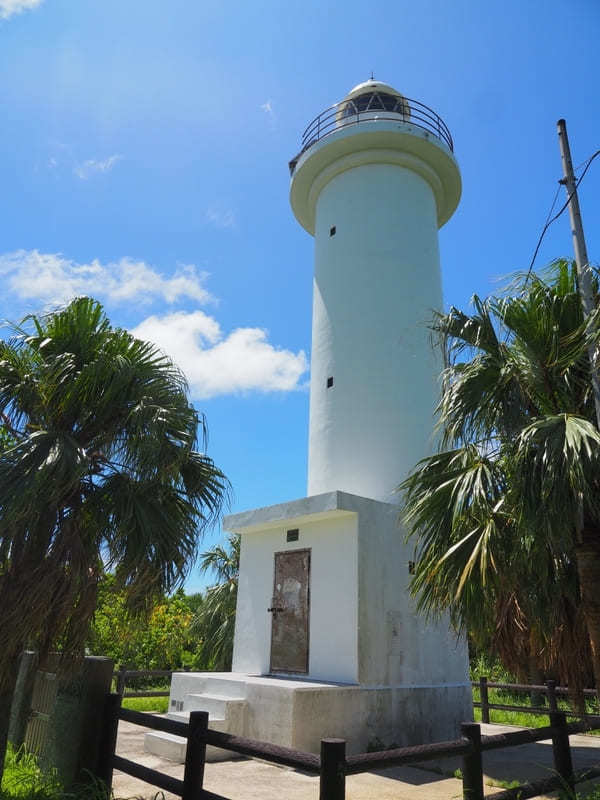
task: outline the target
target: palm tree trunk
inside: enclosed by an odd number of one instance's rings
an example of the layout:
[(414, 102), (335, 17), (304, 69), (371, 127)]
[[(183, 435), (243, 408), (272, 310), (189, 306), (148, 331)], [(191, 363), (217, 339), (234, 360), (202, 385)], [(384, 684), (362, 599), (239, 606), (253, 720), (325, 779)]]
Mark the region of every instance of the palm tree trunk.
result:
[(587, 528), (583, 532), (581, 543), (576, 546), (576, 554), (577, 566), (583, 610), (590, 642), (593, 668), (596, 690), (600, 692), (600, 530)]
[(0, 693), (0, 785), (2, 781), (10, 720), (10, 714), (14, 691), (17, 680), (20, 654), (18, 654), (12, 661), (12, 667), (2, 679)]
[[(537, 650), (535, 637), (530, 632), (529, 643), (528, 668), (528, 680), (530, 684), (541, 685), (544, 679), (543, 674), (539, 666), (539, 658)], [(539, 690), (531, 690), (530, 697), (531, 706), (543, 706), (545, 703), (545, 696), (543, 692)]]

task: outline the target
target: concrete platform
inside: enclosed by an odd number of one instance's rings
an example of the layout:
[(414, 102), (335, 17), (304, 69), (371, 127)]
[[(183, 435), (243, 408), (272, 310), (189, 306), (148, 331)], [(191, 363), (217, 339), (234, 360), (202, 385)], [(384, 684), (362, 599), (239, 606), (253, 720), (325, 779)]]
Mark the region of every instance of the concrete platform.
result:
[[(348, 754), (366, 752), (369, 748), (394, 745), (406, 746), (427, 741), (452, 739), (458, 736), (460, 719), (468, 719), (471, 713), (471, 684), (373, 686), (339, 682), (319, 681), (307, 678), (236, 673), (197, 673), (183, 672), (172, 674), (169, 707), (169, 713), (178, 715), (195, 710), (208, 710), (210, 725), (224, 732), (319, 754), (321, 738), (346, 738)], [(167, 743), (164, 750), (160, 746), (161, 733), (147, 736), (147, 749), (157, 755), (167, 757), (167, 751), (173, 753), (172, 742)], [(183, 761), (183, 749), (178, 757)], [(457, 716), (460, 707), (464, 712)]]

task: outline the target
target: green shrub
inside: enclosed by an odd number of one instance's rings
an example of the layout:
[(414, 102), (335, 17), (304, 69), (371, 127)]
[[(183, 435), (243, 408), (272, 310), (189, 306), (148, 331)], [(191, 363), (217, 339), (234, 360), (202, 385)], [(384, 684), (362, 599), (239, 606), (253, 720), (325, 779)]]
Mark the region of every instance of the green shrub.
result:
[(1, 800), (8, 800), (14, 798), (21, 798), (28, 800), (53, 800), (61, 795), (61, 788), (55, 771), (43, 773), (39, 767), (35, 756), (22, 750), (16, 751), (9, 745), (7, 749), (4, 772), (0, 794)]
[[(0, 800), (107, 800), (107, 792), (105, 784), (91, 775), (89, 781), (67, 792), (61, 787), (55, 771), (45, 772), (41, 770), (34, 755), (21, 749), (17, 752), (9, 745), (7, 750), (4, 774), (0, 791)], [(163, 792), (159, 792), (154, 795), (154, 800), (164, 800)]]
[[(103, 580), (100, 588), (98, 603), (88, 641), (88, 648), (90, 652), (112, 658), (117, 665), (132, 669), (169, 670), (182, 668), (184, 661), (184, 654), (196, 648), (196, 640), (189, 630), (193, 614), (181, 591), (168, 598), (157, 598), (155, 604), (146, 617), (133, 616), (128, 612), (125, 593), (115, 591), (115, 580), (108, 574)], [(136, 687), (143, 688), (141, 684)]]

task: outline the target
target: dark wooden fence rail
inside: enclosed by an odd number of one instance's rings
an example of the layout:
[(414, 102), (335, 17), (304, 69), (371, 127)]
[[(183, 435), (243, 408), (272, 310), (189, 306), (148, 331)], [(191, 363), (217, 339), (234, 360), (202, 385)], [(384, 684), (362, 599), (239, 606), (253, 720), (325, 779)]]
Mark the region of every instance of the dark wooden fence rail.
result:
[[(121, 695), (112, 692), (107, 698), (104, 711), (102, 744), (98, 775), (110, 787), (112, 783), (113, 770), (118, 769), (166, 791), (178, 795), (184, 800), (229, 800), (225, 797), (210, 792), (203, 788), (205, 753), (208, 744), (244, 755), (256, 757), (275, 763), (319, 774), (321, 767), (321, 760), (317, 755), (208, 730), (208, 712), (196, 711), (190, 713), (190, 723), (185, 723), (121, 708)], [(187, 739), (186, 757), (183, 780), (174, 778), (115, 754), (119, 720), (177, 735)], [(325, 794), (326, 800), (343, 800), (343, 795)], [(323, 740), (328, 754), (327, 740)]]
[[(131, 679), (148, 678), (155, 678), (164, 677), (170, 680), (174, 671), (166, 670), (136, 670), (123, 668), (113, 673), (113, 679), (116, 685), (116, 692), (125, 698), (140, 697), (168, 697), (170, 693), (168, 689), (156, 690), (126, 691), (126, 685)], [(184, 668), (180, 671), (189, 671), (189, 668)]]
[[(557, 686), (550, 680), (543, 685), (529, 684), (502, 683), (489, 681), (487, 677), (482, 677), (477, 681), (472, 682), (472, 686), (480, 690), (480, 701), (474, 701), (473, 705), (482, 709), (482, 722), (489, 723), (489, 710), (524, 711), (535, 714), (548, 714), (548, 708), (544, 706), (537, 706), (533, 705), (523, 706), (495, 703), (489, 703), (489, 689), (500, 689), (515, 693), (529, 694), (533, 696), (541, 694), (545, 695), (550, 703), (550, 693), (564, 696), (569, 694), (569, 687)], [(169, 690), (136, 690), (126, 691), (127, 680), (143, 678), (153, 678), (164, 677), (170, 680), (174, 671), (166, 670), (144, 670), (122, 669), (114, 673), (113, 677), (116, 683), (116, 691), (126, 698), (139, 697), (160, 697), (169, 696)], [(598, 692), (594, 689), (583, 689), (584, 696), (598, 698)], [(181, 671), (189, 671), (190, 667), (183, 667)], [(573, 711), (572, 716), (581, 716)]]
[[(542, 728), (521, 730), (492, 736), (482, 736), (480, 726), (474, 723), (463, 723), (461, 729), (462, 737), (457, 740), (349, 756), (345, 755), (346, 741), (339, 739), (322, 739), (320, 756), (210, 730), (207, 712), (191, 712), (189, 724), (121, 708), (121, 694), (115, 693), (107, 696), (104, 712), (104, 730), (98, 774), (110, 788), (115, 768), (179, 796), (184, 800), (229, 800), (203, 788), (206, 746), (211, 745), (244, 755), (295, 768), (320, 776), (319, 800), (345, 800), (345, 776), (372, 770), (458, 756), (462, 756), (463, 800), (484, 800), (482, 754), (488, 750), (512, 747), (548, 739), (552, 740), (555, 776), (525, 784), (494, 795), (494, 800), (526, 800), (557, 789), (574, 789), (577, 783), (600, 776), (600, 768), (573, 771), (569, 735), (600, 728), (600, 716), (587, 715), (583, 721), (567, 724), (566, 718), (569, 713), (557, 709), (554, 684), (550, 683), (548, 694), (549, 706), (544, 712), (550, 716), (551, 724)], [(186, 757), (183, 780), (179, 780), (116, 755), (115, 751), (119, 719), (187, 738)]]
[(600, 769), (573, 771), (569, 738), (571, 734), (584, 732), (600, 727), (600, 717), (589, 717), (584, 721), (567, 724), (565, 714), (559, 711), (553, 714), (553, 724), (542, 728), (521, 730), (492, 736), (482, 736), (479, 724), (465, 722), (461, 727), (462, 739), (453, 741), (347, 757), (346, 774), (353, 774), (373, 769), (418, 763), (429, 760), (462, 755), (463, 799), (468, 800), (484, 800), (482, 754), (487, 750), (508, 748), (552, 738), (555, 775), (542, 781), (524, 784), (514, 789), (494, 795), (494, 800), (506, 798), (532, 798), (549, 791), (562, 788), (572, 788), (579, 782), (600, 776)]
[[(549, 680), (542, 685), (510, 684), (497, 683), (488, 681), (487, 677), (480, 677), (479, 682), (473, 682), (472, 686), (480, 690), (480, 701), (473, 701), (474, 707), (481, 708), (482, 722), (486, 723), (490, 722), (489, 710), (502, 710), (512, 712), (525, 712), (533, 714), (550, 716), (552, 712), (557, 711), (557, 695), (569, 695), (568, 687), (557, 687), (555, 681)], [(548, 705), (544, 706), (528, 705), (515, 705), (489, 702), (489, 692), (491, 688), (504, 690), (514, 693), (530, 694), (533, 698), (536, 695), (545, 695)], [(583, 689), (584, 695), (588, 697), (599, 697), (596, 689)], [(586, 716), (572, 710), (562, 710), (567, 716), (578, 717)]]

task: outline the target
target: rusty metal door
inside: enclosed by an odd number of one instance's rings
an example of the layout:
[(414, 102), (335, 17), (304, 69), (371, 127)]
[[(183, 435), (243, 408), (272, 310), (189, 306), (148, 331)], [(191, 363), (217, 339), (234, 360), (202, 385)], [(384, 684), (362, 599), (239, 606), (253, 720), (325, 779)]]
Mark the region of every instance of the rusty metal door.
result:
[(270, 672), (276, 672), (308, 674), (309, 654), (309, 613), (310, 593), (309, 589), (311, 549), (292, 550), (274, 553), (274, 585), (272, 603), (269, 610), (272, 614), (272, 624)]

